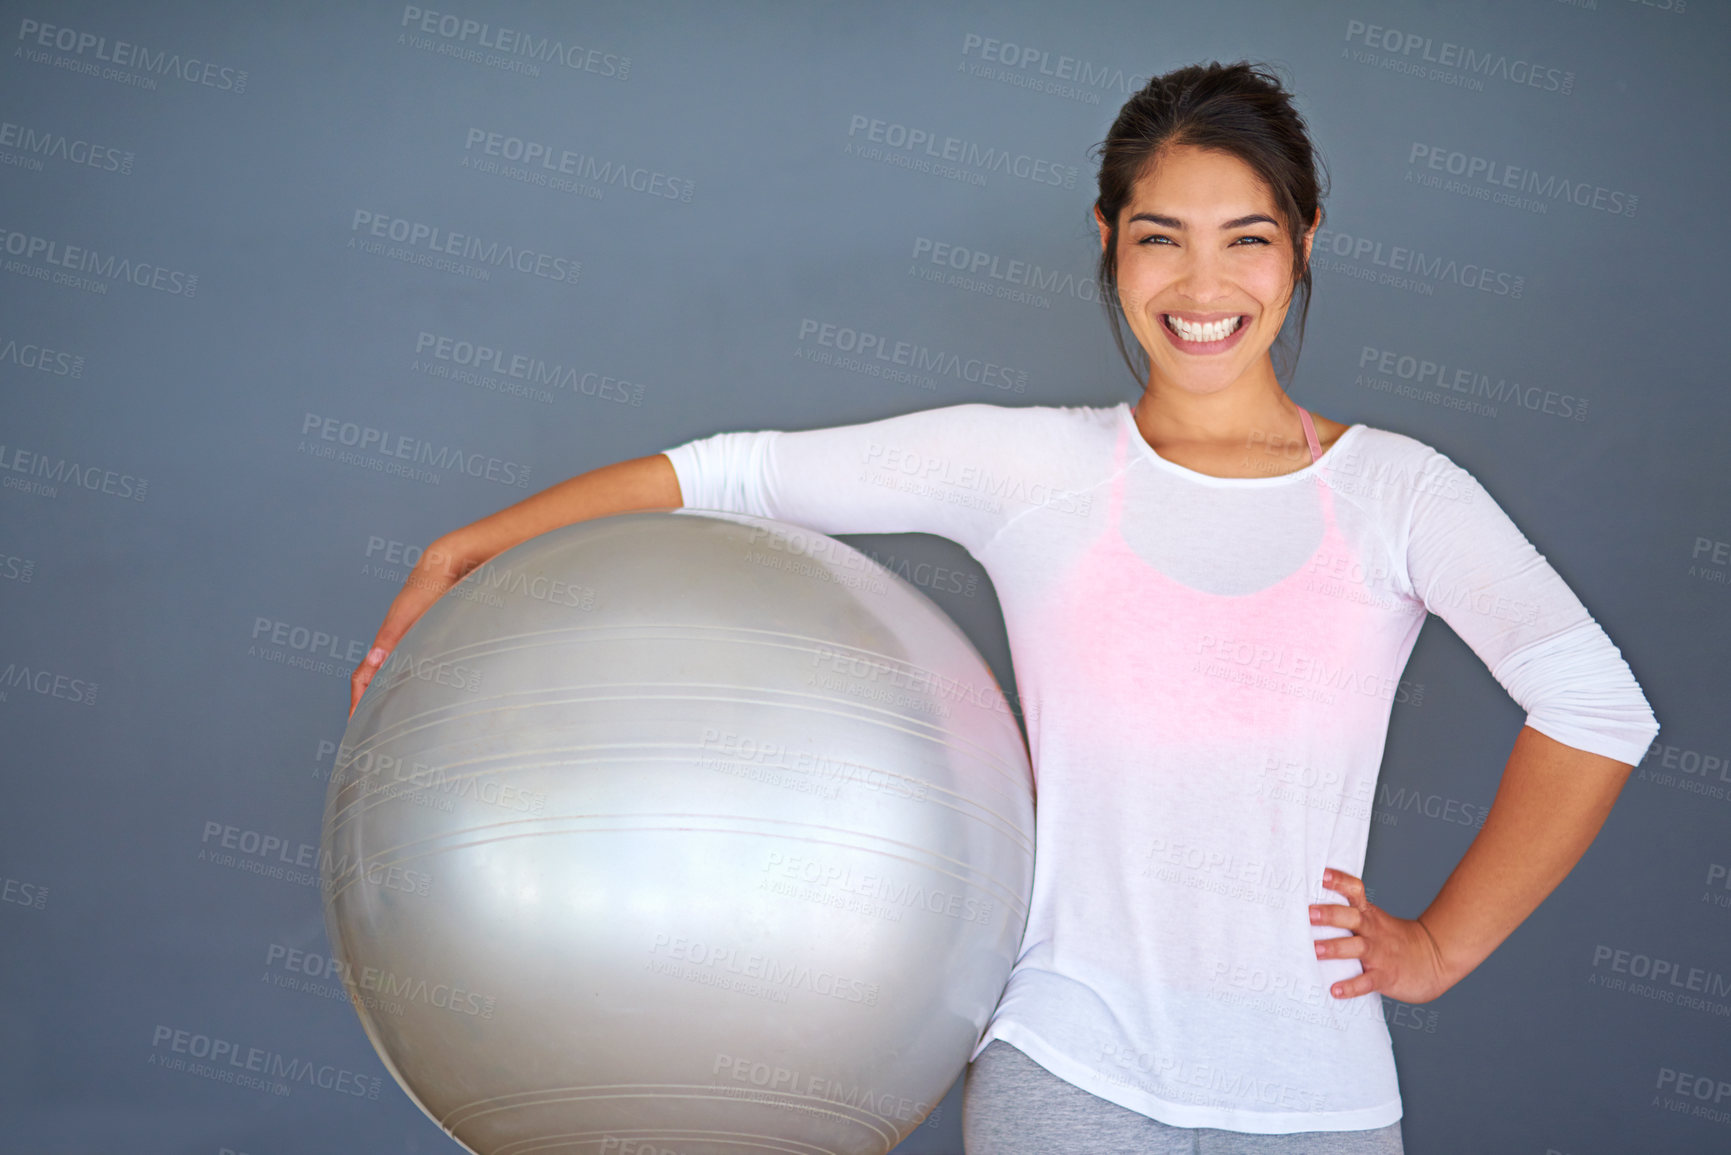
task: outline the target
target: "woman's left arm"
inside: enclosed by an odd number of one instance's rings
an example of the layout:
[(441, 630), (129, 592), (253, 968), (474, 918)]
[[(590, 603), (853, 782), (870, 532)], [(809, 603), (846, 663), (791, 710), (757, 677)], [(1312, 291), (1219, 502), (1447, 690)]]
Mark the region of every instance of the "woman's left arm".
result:
[(1633, 766), (1569, 746), (1526, 726), (1519, 733), (1483, 826), (1430, 906), (1416, 920), (1400, 919), (1367, 901), (1361, 880), (1338, 870), (1327, 871), (1323, 885), (1344, 895), (1349, 905), (1330, 903), (1311, 906), (1311, 923), (1345, 928), (1350, 935), (1317, 941), (1318, 958), (1357, 958), (1364, 972), (1331, 988), (1334, 997), (1349, 998), (1377, 991), (1406, 1003), (1424, 1003), (1441, 995), (1478, 966), (1555, 889), (1583, 855), (1605, 821)]
[(1392, 543), (1413, 595), (1450, 625), (1527, 714), (1482, 828), (1430, 906), (1415, 919), (1396, 918), (1367, 901), (1361, 880), (1336, 869), (1321, 883), (1347, 900), (1311, 906), (1311, 923), (1347, 930), (1348, 934), (1316, 941), (1319, 959), (1359, 959), (1364, 973), (1332, 984), (1331, 993), (1342, 999), (1379, 991), (1402, 1001), (1423, 1002), (1437, 997), (1471, 972), (1551, 893), (1576, 864), (1603, 825), (1626, 779), (1659, 730), (1651, 708), (1623, 657), (1565, 582), (1472, 476), (1436, 451), (1420, 446), (1410, 493), (1383, 506), (1392, 515)]

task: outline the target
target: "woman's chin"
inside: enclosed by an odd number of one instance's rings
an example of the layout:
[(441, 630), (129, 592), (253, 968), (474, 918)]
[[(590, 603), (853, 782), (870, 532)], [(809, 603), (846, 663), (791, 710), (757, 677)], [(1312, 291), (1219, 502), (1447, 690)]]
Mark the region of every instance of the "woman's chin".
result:
[(1216, 395), (1228, 390), (1243, 377), (1242, 366), (1228, 367), (1172, 366), (1156, 364), (1153, 379), (1156, 385), (1180, 393), (1199, 397)]

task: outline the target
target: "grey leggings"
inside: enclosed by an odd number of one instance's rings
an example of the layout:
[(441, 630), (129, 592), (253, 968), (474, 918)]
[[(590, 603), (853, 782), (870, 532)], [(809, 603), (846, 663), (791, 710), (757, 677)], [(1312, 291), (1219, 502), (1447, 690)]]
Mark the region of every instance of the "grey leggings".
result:
[(1194, 1129), (1170, 1126), (1097, 1097), (1062, 1080), (1002, 1040), (993, 1040), (967, 1070), (963, 1102), (963, 1138), (966, 1155), (1149, 1155), (1403, 1155), (1400, 1122), (1375, 1130), (1255, 1134), (1205, 1128)]

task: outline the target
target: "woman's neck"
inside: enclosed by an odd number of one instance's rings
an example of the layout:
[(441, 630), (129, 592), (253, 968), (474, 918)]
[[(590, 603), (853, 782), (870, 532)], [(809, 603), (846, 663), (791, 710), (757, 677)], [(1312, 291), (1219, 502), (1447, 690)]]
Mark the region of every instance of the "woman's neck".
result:
[[(1219, 477), (1266, 477), (1292, 472), (1310, 464), (1311, 458), (1298, 407), (1269, 374), (1265, 379), (1245, 380), (1212, 394), (1196, 394), (1151, 381), (1132, 411), (1144, 439), (1160, 457), (1196, 472)], [(1343, 427), (1319, 418), (1318, 432), (1325, 446), (1332, 443)]]

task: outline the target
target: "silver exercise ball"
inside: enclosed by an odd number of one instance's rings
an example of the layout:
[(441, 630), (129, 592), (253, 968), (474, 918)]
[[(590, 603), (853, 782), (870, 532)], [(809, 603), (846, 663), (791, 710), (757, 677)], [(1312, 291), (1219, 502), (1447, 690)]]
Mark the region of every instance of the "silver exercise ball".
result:
[(704, 510), (623, 514), (567, 526), (505, 552), (446, 593), (407, 634), (353, 714), (331, 779), (323, 828), (325, 916), (334, 956), (368, 1035), (393, 1076), (437, 1124), (480, 1155), (745, 1155), (885, 1152), (914, 1130), (960, 1074), (1004, 987), (1025, 926), (1033, 870), (1033, 796), (1026, 746), (991, 672), (961, 631), (920, 592), (843, 542), (792, 525)]

